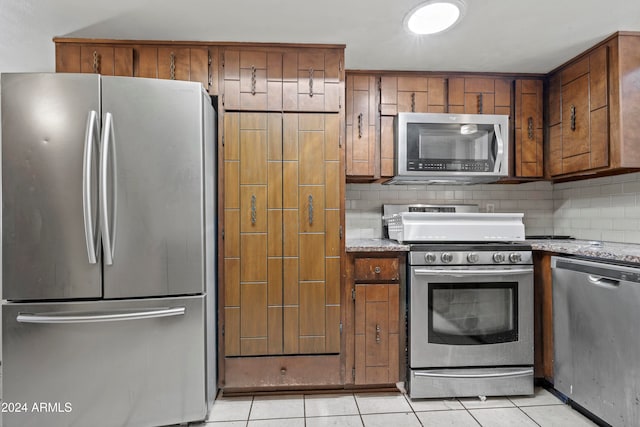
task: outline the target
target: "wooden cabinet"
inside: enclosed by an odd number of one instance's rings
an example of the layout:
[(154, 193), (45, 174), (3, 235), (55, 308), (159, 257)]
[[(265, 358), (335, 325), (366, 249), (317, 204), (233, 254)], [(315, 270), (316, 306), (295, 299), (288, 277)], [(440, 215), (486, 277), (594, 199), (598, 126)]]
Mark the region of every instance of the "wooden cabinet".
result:
[(492, 114), (511, 115), (511, 79), (499, 78), (471, 77), (453, 77), (448, 79), (448, 112), (452, 113), (475, 114)]
[(342, 71), (342, 52), (336, 49), (298, 49), (268, 50), (234, 49), (228, 48), (223, 53), (222, 71), (224, 84), (223, 103), (225, 110), (282, 111), (317, 112), (338, 112), (342, 107), (343, 98)]
[(554, 91), (553, 100), (554, 104), (550, 104), (550, 109), (555, 111), (549, 123), (553, 128), (550, 132), (551, 152), (557, 154), (549, 159), (552, 176), (606, 167), (609, 162), (608, 115), (609, 117), (607, 80), (608, 72), (608, 48), (605, 44), (576, 62), (567, 66), (551, 79), (550, 91)]
[(388, 115), (395, 116), (399, 112), (408, 112), (441, 113), (446, 112), (446, 101), (445, 97), (446, 89), (446, 81), (443, 77), (411, 76), (404, 76), (382, 75), (380, 89), (381, 93), (381, 100), (380, 111), (382, 115)]
[(70, 39), (56, 38), (56, 72), (63, 72), (99, 73), (105, 75), (127, 76), (195, 81), (202, 83), (203, 87), (212, 95), (218, 95), (218, 47), (203, 45), (190, 45), (182, 43), (171, 44), (166, 42), (102, 40), (89, 43), (89, 39)]
[(515, 79), (515, 138), (513, 155), (515, 164), (515, 178), (543, 178), (543, 154), (543, 81), (539, 79)]
[(379, 120), (378, 106), (379, 102), (379, 78), (374, 75), (352, 75), (346, 76), (346, 173), (348, 177), (375, 179), (380, 173)]
[(640, 126), (636, 119), (640, 111), (640, 88), (638, 84), (637, 71), (640, 66), (640, 33), (617, 33), (549, 74), (548, 82), (548, 96), (549, 174), (554, 179), (571, 179), (626, 172), (640, 168)]
[(122, 46), (118, 47), (110, 46), (79, 44), (60, 45), (56, 44), (56, 72), (84, 73), (93, 73), (106, 75), (125, 76), (133, 76), (133, 48), (129, 46)]
[(351, 371), (351, 376), (346, 382), (355, 386), (393, 384), (401, 379), (404, 369), (400, 367), (404, 360), (405, 323), (402, 308), (400, 286), (404, 254), (391, 254), (360, 253), (350, 254), (347, 271), (347, 278), (353, 304), (348, 312), (347, 331), (346, 341), (349, 348), (347, 354), (347, 372)]
[(554, 344), (553, 321), (553, 298), (552, 281), (551, 258), (555, 254), (550, 252), (538, 251), (534, 251), (533, 255), (534, 269), (534, 376), (537, 378), (543, 378), (553, 384), (554, 368)]
[(260, 113), (242, 113), (224, 112), (224, 268), (225, 356), (239, 356), (340, 353), (340, 312), (341, 198), (341, 151), (339, 146), (340, 116), (334, 114)]

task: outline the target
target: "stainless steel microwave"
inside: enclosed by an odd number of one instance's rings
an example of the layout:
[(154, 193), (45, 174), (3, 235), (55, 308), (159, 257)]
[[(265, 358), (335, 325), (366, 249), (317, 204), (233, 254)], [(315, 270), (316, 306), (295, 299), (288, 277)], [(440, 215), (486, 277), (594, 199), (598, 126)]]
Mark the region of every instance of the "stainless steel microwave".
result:
[(439, 183), (465, 184), (493, 182), (508, 175), (508, 126), (509, 120), (507, 115), (456, 114), (436, 113), (399, 113), (396, 119), (395, 134), (395, 176), (388, 184)]

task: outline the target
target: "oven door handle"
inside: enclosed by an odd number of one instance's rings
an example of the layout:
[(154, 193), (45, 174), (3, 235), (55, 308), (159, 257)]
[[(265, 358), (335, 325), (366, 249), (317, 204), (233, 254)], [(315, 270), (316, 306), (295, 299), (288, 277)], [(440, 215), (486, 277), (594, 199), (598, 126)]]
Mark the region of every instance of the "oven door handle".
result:
[(481, 373), (477, 374), (467, 373), (448, 373), (426, 372), (414, 372), (414, 376), (418, 377), (436, 377), (440, 378), (444, 377), (449, 378), (495, 378), (512, 377), (529, 376), (533, 374), (533, 369), (529, 368), (524, 370), (495, 373)]
[(433, 275), (445, 276), (462, 277), (472, 275), (488, 276), (503, 275), (516, 275), (532, 273), (534, 268), (526, 268), (524, 269), (466, 269), (462, 270), (450, 269), (432, 270), (434, 269), (414, 269), (413, 272), (417, 275), (422, 275), (435, 276)]

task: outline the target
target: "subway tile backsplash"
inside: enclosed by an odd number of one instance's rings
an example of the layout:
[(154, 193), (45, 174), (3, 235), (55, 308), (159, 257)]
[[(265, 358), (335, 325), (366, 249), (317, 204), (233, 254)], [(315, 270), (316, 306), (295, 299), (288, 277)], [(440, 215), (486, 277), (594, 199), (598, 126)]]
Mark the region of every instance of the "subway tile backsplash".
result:
[(526, 234), (553, 234), (553, 214), (554, 204), (552, 184), (547, 182), (537, 182), (517, 185), (495, 184), (485, 184), (464, 186), (432, 185), (392, 185), (370, 184), (348, 184), (346, 194), (346, 221), (347, 237), (382, 237), (382, 205), (392, 203), (398, 204), (415, 203), (477, 204), (481, 212), (491, 211), (498, 212), (523, 212)]
[(549, 234), (568, 235), (581, 239), (636, 243), (640, 243), (640, 173), (621, 175), (555, 184), (547, 182), (538, 182), (515, 185), (497, 184), (488, 184), (464, 186), (430, 185), (347, 184), (346, 209), (347, 237), (382, 237), (381, 217), (383, 203), (464, 203), (477, 204), (481, 213), (492, 209), (496, 212), (523, 212), (526, 234), (531, 235)]

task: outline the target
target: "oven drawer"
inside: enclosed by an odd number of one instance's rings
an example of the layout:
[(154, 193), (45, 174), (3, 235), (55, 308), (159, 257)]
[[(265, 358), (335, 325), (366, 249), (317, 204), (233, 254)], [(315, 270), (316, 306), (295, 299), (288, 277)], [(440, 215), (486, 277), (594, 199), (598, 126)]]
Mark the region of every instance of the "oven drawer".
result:
[(395, 281), (399, 280), (399, 258), (355, 258), (355, 264), (354, 279), (359, 282), (376, 281), (384, 280), (387, 281)]
[(409, 398), (439, 398), (488, 396), (533, 395), (533, 368), (529, 366), (524, 367), (486, 368), (467, 368), (420, 370), (411, 370), (409, 378)]

